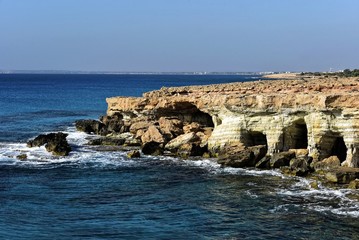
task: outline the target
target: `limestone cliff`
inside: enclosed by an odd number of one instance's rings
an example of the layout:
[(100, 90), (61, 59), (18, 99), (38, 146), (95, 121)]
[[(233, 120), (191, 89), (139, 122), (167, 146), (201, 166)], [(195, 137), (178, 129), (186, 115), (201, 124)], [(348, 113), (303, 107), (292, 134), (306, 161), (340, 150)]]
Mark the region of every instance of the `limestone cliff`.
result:
[(157, 91), (149, 92), (138, 98), (122, 97), (107, 98), (108, 108), (107, 115), (111, 116), (118, 112), (124, 116), (124, 120), (142, 117), (155, 120), (161, 117), (176, 117), (187, 123), (197, 122), (205, 126), (213, 127), (213, 131), (208, 140), (208, 148), (212, 153), (220, 151), (226, 143), (239, 142), (246, 146), (267, 145), (269, 154), (294, 149), (308, 149), (310, 155), (318, 161), (336, 154), (344, 166), (359, 167), (359, 78), (298, 78), (298, 80), (266, 80), (250, 82), (186, 87), (168, 88), (164, 87)]

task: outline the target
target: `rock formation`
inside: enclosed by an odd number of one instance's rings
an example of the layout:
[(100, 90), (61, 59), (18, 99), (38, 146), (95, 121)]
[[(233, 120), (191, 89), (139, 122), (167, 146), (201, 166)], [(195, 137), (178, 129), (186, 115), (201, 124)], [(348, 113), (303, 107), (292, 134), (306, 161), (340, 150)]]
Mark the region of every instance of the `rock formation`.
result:
[(200, 135), (202, 143), (197, 145), (205, 146), (212, 155), (216, 155), (228, 144), (240, 142), (246, 148), (259, 145), (267, 146), (267, 155), (292, 150), (306, 152), (316, 162), (332, 156), (337, 156), (342, 166), (355, 167), (359, 166), (359, 78), (322, 78), (303, 78), (296, 80), (276, 80), (184, 87), (168, 88), (164, 87), (157, 91), (148, 92), (137, 98), (129, 97), (113, 97), (107, 99), (108, 107), (107, 118), (120, 115), (125, 126), (129, 126), (130, 131), (138, 137), (148, 138), (154, 134), (153, 141), (164, 147), (174, 138), (192, 132)]
[(70, 153), (71, 149), (71, 148), (66, 139), (68, 135), (61, 132), (56, 133), (42, 134), (41, 134), (34, 139), (27, 142), (27, 146), (30, 147), (39, 147), (43, 145), (45, 145), (46, 150), (54, 155), (59, 156), (66, 156)]

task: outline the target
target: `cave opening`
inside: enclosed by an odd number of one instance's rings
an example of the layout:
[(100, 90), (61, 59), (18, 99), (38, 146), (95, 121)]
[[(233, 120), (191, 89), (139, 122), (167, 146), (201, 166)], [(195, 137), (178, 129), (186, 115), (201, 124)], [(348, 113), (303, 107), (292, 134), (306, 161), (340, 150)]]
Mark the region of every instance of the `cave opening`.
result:
[(347, 148), (344, 141), (343, 137), (336, 137), (334, 141), (334, 142), (333, 146), (331, 150), (331, 156), (337, 156), (341, 162), (345, 161), (347, 156)]
[(308, 146), (308, 133), (307, 126), (303, 118), (294, 122), (290, 126), (285, 129), (284, 130), (283, 147), (285, 152), (286, 151), (290, 149), (306, 149)]
[(248, 146), (252, 146), (263, 145), (268, 146), (267, 142), (267, 138), (266, 135), (261, 132), (257, 131), (251, 131), (249, 132), (248, 133), (247, 140), (247, 144)]
[(159, 118), (163, 116), (166, 117), (173, 117), (177, 118), (186, 123), (189, 123), (196, 122), (203, 126), (208, 127), (214, 127), (214, 123), (211, 115), (207, 113), (200, 110), (197, 106), (190, 102), (184, 101), (178, 101), (180, 102), (176, 102), (172, 103), (165, 107), (161, 107), (156, 109), (155, 113), (158, 119)]

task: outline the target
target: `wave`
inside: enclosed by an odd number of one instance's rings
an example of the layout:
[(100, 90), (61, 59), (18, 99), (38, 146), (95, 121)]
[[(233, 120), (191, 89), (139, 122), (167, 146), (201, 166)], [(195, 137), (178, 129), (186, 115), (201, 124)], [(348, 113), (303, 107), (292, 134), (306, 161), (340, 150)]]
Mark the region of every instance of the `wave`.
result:
[[(296, 182), (286, 189), (277, 189), (277, 195), (285, 197), (289, 199), (293, 202), (300, 202), (299, 206), (302, 208), (305, 208), (309, 210), (313, 210), (324, 214), (328, 214), (343, 215), (353, 217), (359, 217), (359, 204), (358, 199), (352, 197), (356, 194), (356, 190), (346, 189), (335, 189), (327, 187), (322, 184), (318, 181), (318, 188), (313, 188), (311, 184), (312, 184), (314, 180), (307, 179), (303, 178), (298, 178)], [(285, 206), (277, 206), (278, 209), (274, 209), (274, 211), (280, 210), (281, 208), (285, 208)]]
[[(331, 214), (355, 217), (359, 217), (359, 204), (358, 200), (352, 197), (354, 191), (346, 189), (334, 189), (323, 186), (319, 181), (316, 189), (311, 186), (313, 181), (305, 178), (295, 178), (283, 175), (279, 170), (264, 170), (223, 167), (213, 159), (196, 158), (187, 160), (182, 160), (177, 158), (165, 156), (144, 156), (139, 159), (131, 159), (127, 157), (126, 152), (122, 151), (97, 151), (95, 147), (86, 144), (89, 140), (97, 137), (97, 136), (75, 131), (75, 127), (68, 127), (65, 132), (68, 134), (67, 140), (74, 150), (66, 157), (57, 157), (46, 151), (45, 147), (28, 148), (25, 143), (0, 143), (0, 167), (5, 166), (27, 168), (33, 168), (50, 169), (64, 166), (78, 168), (91, 168), (114, 169), (126, 167), (135, 167), (148, 166), (152, 164), (173, 165), (201, 169), (208, 175), (240, 176), (249, 177), (250, 180), (244, 184), (248, 189), (243, 193), (252, 199), (260, 198), (262, 193), (253, 190), (264, 187), (257, 184), (267, 184), (258, 182), (254, 179), (264, 178), (276, 182), (272, 185), (265, 186), (268, 194), (286, 199), (286, 204), (282, 203), (274, 206), (269, 210), (271, 213), (278, 212), (288, 211), (293, 208), (303, 208), (307, 210), (319, 212), (323, 214)], [(21, 154), (27, 154), (27, 160), (21, 160), (16, 157)]]

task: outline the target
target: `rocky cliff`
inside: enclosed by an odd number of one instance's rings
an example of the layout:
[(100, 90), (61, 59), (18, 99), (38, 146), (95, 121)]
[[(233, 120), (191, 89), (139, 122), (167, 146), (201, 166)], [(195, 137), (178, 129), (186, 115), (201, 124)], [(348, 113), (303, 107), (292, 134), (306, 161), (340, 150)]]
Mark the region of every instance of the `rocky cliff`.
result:
[[(164, 87), (157, 91), (149, 92), (138, 98), (126, 97), (113, 97), (107, 99), (108, 107), (107, 118), (121, 113), (121, 118), (132, 130), (132, 134), (140, 136), (146, 132), (150, 124), (145, 125), (144, 121), (151, 122), (158, 130), (161, 135), (166, 134), (158, 121), (162, 118), (162, 121), (176, 119), (185, 127), (195, 123), (208, 130), (206, 141), (208, 150), (213, 154), (220, 152), (226, 144), (239, 143), (246, 147), (261, 145), (266, 145), (268, 155), (293, 149), (307, 149), (309, 155), (317, 161), (336, 155), (343, 166), (358, 167), (359, 161), (359, 78), (300, 78), (296, 80), (265, 80), (250, 82), (199, 86), (168, 88)], [(142, 118), (142, 127), (138, 128), (131, 126), (135, 122), (140, 122)], [(181, 130), (171, 138), (186, 133)], [(164, 145), (172, 139), (162, 140)]]

